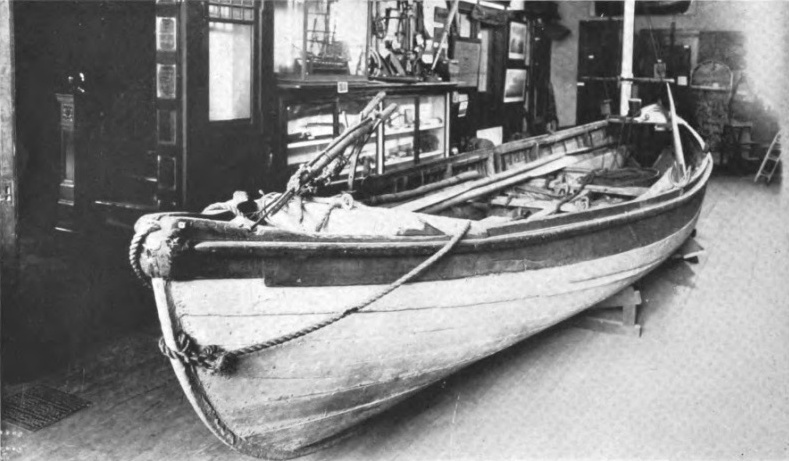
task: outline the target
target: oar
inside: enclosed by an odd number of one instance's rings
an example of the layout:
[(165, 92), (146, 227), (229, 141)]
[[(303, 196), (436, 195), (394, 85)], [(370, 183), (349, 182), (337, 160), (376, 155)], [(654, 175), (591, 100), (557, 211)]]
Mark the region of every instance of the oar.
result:
[(676, 110), (672, 93), (669, 84), (666, 84), (670, 107), (671, 124), (673, 139), (674, 149), (676, 160), (680, 170), (682, 181), (684, 181), (686, 176), (686, 169), (681, 141), (679, 135)]
[(457, 13), (459, 5), (459, 0), (454, 0), (450, 12), (448, 16), (442, 32), (442, 37), (439, 43), (439, 45), (435, 53), (434, 52), (433, 62), (431, 66), (431, 71), (435, 71), (436, 65), (441, 55), (443, 46), (446, 44), (449, 36), (450, 30), (451, 25), (454, 18)]

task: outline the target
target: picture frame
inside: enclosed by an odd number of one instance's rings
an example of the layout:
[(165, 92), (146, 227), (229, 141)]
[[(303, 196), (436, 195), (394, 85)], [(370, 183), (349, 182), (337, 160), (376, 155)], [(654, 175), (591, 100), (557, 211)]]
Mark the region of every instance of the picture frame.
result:
[(453, 57), (457, 64), (455, 65), (450, 64), (450, 73), (451, 81), (458, 82), (458, 87), (477, 87), (479, 83), (480, 66), (482, 51), (482, 42), (478, 39), (471, 39), (455, 38), (453, 48)]
[(503, 103), (521, 102), (525, 102), (528, 76), (528, 72), (527, 69), (506, 69)]
[(512, 60), (522, 60), (526, 61), (528, 41), (528, 28), (527, 24), (515, 22), (511, 22), (509, 33), (508, 58)]

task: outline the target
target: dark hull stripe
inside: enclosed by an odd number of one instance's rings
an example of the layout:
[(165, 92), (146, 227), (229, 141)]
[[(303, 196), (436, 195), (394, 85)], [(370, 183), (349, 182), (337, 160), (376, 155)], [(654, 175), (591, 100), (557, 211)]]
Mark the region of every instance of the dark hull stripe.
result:
[[(438, 263), (419, 279), (424, 281), (450, 279), (561, 266), (595, 259), (627, 251), (653, 243), (675, 232), (695, 217), (700, 209), (711, 167), (708, 167), (683, 195), (630, 203), (605, 209), (561, 216), (543, 223), (544, 229), (530, 229), (531, 223), (513, 223), (508, 234), (462, 241), (455, 252)], [(183, 280), (199, 278), (264, 278), (268, 286), (342, 286), (390, 283), (413, 268), (443, 245), (443, 240), (426, 241), (420, 239), (416, 242), (248, 242), (229, 241), (197, 243), (194, 250), (173, 260), (173, 278)]]

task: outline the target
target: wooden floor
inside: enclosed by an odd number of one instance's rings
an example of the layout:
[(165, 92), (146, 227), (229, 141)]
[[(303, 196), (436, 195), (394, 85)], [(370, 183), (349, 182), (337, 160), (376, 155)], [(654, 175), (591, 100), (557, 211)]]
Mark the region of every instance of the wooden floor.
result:
[[(754, 459), (789, 458), (789, 189), (779, 183), (754, 185), (749, 177), (714, 176), (698, 227), (698, 240), (707, 250), (698, 264), (666, 263), (642, 282), (641, 337), (607, 335), (573, 328), (554, 328), (448, 378), (360, 428), (360, 432), (330, 448), (302, 459), (313, 460), (346, 459), (364, 460), (581, 458)], [(29, 433), (3, 422), (3, 459), (34, 460), (250, 460), (229, 450), (208, 432), (186, 401), (171, 370), (156, 348), (157, 330), (150, 328), (96, 348), (93, 354), (68, 364), (68, 370), (38, 381), (90, 400), (94, 405), (38, 432)], [(19, 391), (24, 384), (3, 387), (4, 396)]]

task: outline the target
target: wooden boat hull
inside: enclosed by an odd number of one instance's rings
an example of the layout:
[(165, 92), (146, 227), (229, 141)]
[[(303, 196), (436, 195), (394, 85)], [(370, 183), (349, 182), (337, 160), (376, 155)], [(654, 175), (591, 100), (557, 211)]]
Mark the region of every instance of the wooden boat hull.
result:
[[(463, 367), (503, 349), (584, 310), (632, 283), (664, 261), (689, 237), (698, 218), (712, 162), (682, 191), (591, 212), (546, 219), (545, 224), (515, 223), (491, 230), (490, 236), (464, 239), (452, 254), (413, 283), (406, 284), (364, 310), (330, 326), (280, 346), (243, 357), (232, 376), (216, 375), (173, 359), (172, 365), (195, 410), (216, 436), (235, 449), (257, 457), (286, 458), (307, 454), (362, 421)], [(185, 333), (200, 345), (214, 345), (231, 350), (287, 334), (337, 314), (387, 285), (443, 244), (444, 240), (422, 239), (418, 245), (336, 239), (329, 242), (224, 240), (203, 229), (200, 234), (186, 232), (200, 223), (174, 217), (163, 228), (159, 242), (148, 243), (152, 253), (166, 246), (171, 252), (165, 262), (149, 262), (165, 344), (173, 350), (178, 334)], [(190, 240), (189, 252), (173, 242)]]

